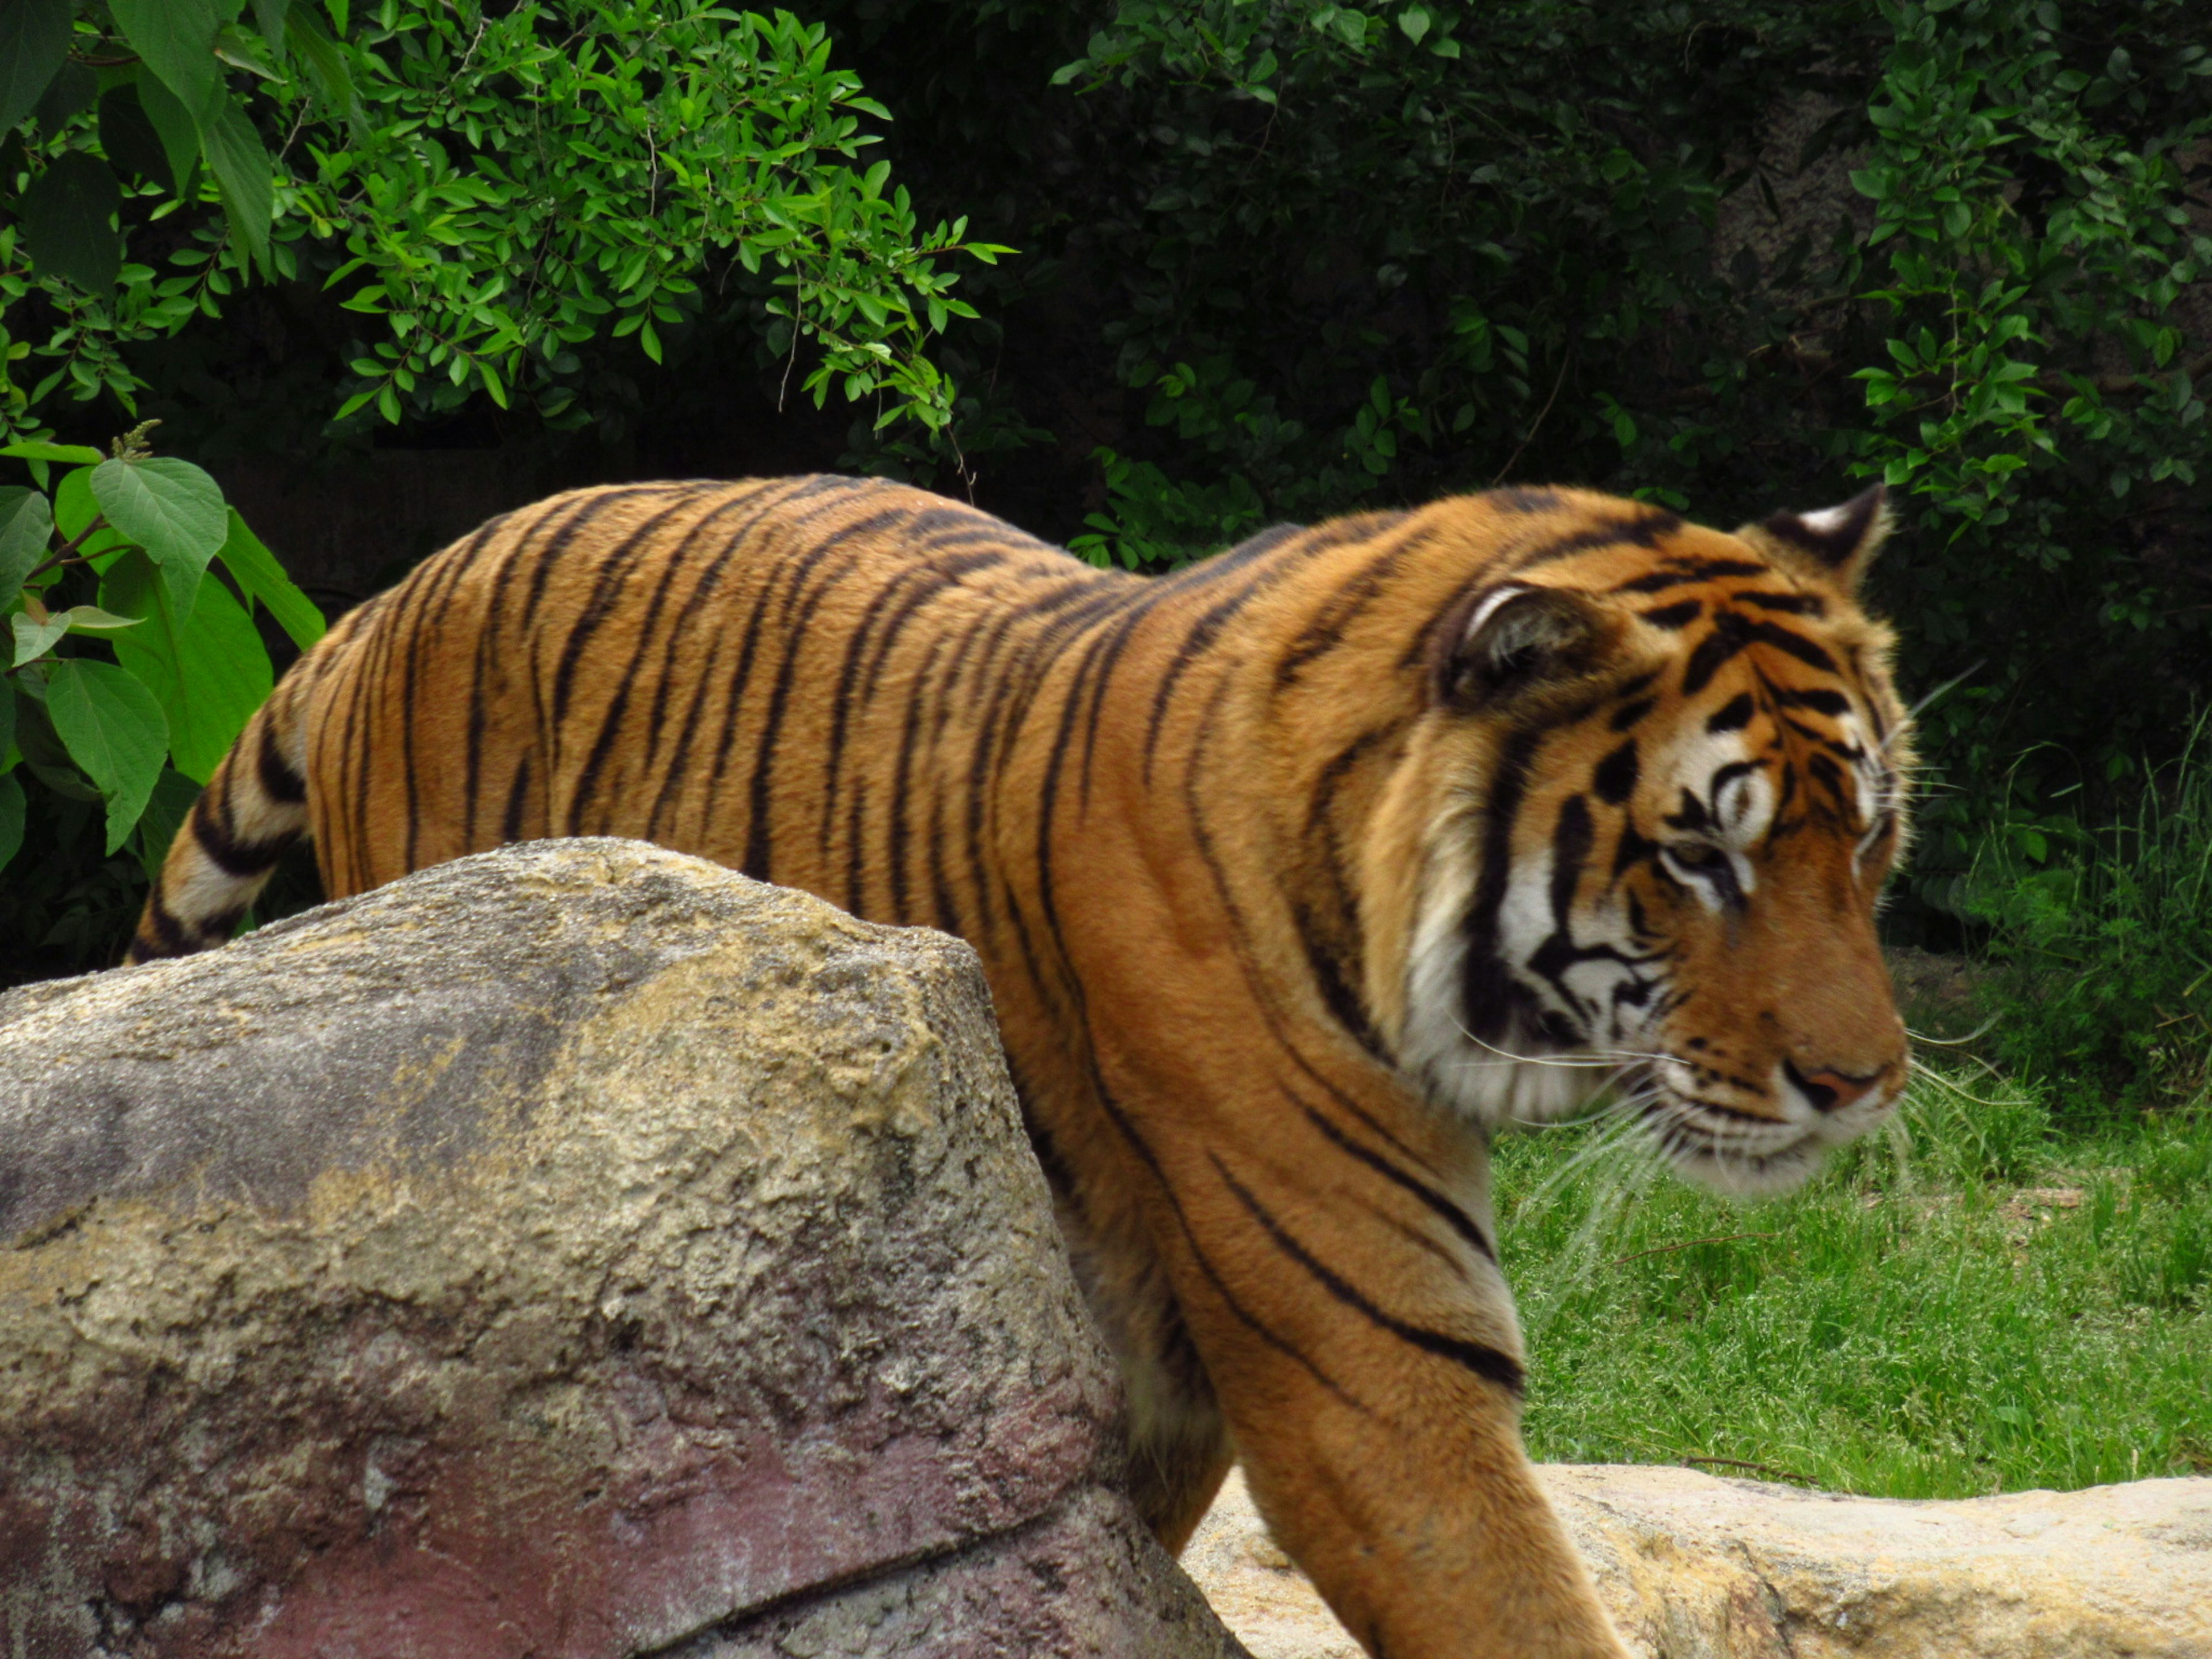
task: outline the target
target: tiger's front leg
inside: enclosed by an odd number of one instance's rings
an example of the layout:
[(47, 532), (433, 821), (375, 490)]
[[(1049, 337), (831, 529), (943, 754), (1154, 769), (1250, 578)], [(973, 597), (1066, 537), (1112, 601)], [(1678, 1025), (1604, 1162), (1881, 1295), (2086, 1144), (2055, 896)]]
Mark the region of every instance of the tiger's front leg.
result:
[[(1156, 1211), (1157, 1243), (1256, 1502), (1274, 1534), (1371, 1654), (1400, 1659), (1626, 1659), (1585, 1569), (1537, 1482), (1520, 1437), (1521, 1346), (1509, 1292), (1486, 1245), (1487, 1216), (1461, 1229), (1399, 1207), (1360, 1178), (1374, 1167), (1357, 1159), (1322, 1158), (1285, 1127), (1263, 1154), (1253, 1136), (1216, 1137), (1187, 1117), (1154, 1148), (1170, 1176)], [(1418, 1181), (1392, 1152), (1362, 1147)]]

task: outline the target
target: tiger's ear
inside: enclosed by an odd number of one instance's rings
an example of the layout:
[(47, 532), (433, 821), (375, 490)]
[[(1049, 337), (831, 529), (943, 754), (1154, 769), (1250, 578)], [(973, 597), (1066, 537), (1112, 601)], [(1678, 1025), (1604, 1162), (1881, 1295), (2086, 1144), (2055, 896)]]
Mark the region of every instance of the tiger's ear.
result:
[(1475, 592), (1443, 618), (1431, 653), (1431, 688), (1435, 701), (1465, 713), (1544, 687), (1571, 683), (1593, 672), (1620, 623), (1579, 592), (1544, 586), (1510, 584)]
[(1850, 593), (1855, 592), (1891, 530), (1893, 519), (1887, 505), (1885, 485), (1877, 483), (1840, 506), (1802, 514), (1783, 511), (1737, 530), (1736, 535), (1781, 564), (1796, 567)]

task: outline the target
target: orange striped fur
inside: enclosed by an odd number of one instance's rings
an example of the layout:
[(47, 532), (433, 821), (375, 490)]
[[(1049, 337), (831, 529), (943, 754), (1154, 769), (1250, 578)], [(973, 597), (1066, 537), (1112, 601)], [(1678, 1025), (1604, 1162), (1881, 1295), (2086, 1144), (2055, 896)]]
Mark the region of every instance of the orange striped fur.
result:
[(1531, 1474), (1517, 1431), (1523, 1353), (1497, 1255), (1486, 1170), (1492, 1129), (1576, 1109), (1607, 1081), (1685, 1175), (1737, 1190), (1784, 1187), (1891, 1109), (1906, 1059), (1871, 915), (1902, 838), (1905, 722), (1888, 682), (1889, 636), (1852, 598), (1884, 526), (1880, 496), (1724, 535), (1638, 504), (1571, 490), (1513, 490), (1268, 532), (1193, 568), (1156, 580), (1094, 570), (982, 514), (892, 483), (817, 478), (613, 487), (562, 495), (490, 523), (343, 622), (290, 672), (216, 775), (170, 854), (133, 951), (141, 958), (220, 943), (288, 841), (312, 832), (334, 897), (505, 841), (573, 834), (641, 836), (816, 892), (866, 917), (959, 933), (985, 962), (1020, 1095), (1082, 1283), (1129, 1383), (1132, 1494), (1164, 1542), (1179, 1548), (1235, 1455), (1280, 1540), (1370, 1650), (1395, 1659), (1621, 1652)]

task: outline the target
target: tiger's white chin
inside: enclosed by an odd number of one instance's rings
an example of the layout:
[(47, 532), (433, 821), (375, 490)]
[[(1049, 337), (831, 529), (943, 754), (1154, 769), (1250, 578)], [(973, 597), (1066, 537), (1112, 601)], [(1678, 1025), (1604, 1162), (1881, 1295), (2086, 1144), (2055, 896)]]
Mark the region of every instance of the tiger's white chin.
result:
[(1816, 1133), (1806, 1133), (1795, 1141), (1768, 1153), (1747, 1153), (1733, 1148), (1724, 1152), (1705, 1147), (1671, 1147), (1664, 1152), (1670, 1169), (1684, 1182), (1730, 1198), (1771, 1198), (1793, 1193), (1818, 1170), (1832, 1145)]

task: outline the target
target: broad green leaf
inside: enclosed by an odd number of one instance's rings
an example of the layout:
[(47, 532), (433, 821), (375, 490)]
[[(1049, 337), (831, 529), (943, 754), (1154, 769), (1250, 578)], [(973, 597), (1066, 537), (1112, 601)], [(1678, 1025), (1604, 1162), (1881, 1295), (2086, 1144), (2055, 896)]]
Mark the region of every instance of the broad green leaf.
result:
[(4, 869), (20, 848), (23, 837), (26, 813), (26, 797), (20, 781), (13, 775), (0, 775), (0, 871)]
[(0, 132), (14, 128), (31, 112), (65, 58), (72, 27), (72, 0), (9, 0), (0, 7)]
[(0, 675), (0, 775), (12, 769), (15, 757), (14, 753), (15, 721), (15, 681), (12, 678)]
[(220, 93), (220, 66), (214, 54), (215, 39), (222, 19), (212, 0), (110, 0), (110, 12), (131, 46), (189, 112), (204, 119)]
[(179, 195), (188, 190), (202, 148), (198, 121), (192, 112), (164, 82), (153, 75), (141, 75), (136, 83), (142, 108), (158, 137), (167, 155), (174, 187)]
[(59, 133), (70, 118), (94, 101), (99, 92), (99, 77), (88, 64), (67, 60), (50, 80), (33, 110), (33, 119), (43, 135)]
[(9, 618), (13, 641), (12, 665), (18, 667), (41, 657), (68, 632), (67, 621), (50, 616), (35, 618), (29, 611), (18, 611)]
[(98, 125), (100, 144), (111, 163), (125, 173), (147, 179), (173, 194), (179, 187), (166, 145), (141, 101), (137, 83), (125, 82), (111, 88), (100, 96)]
[(144, 550), (161, 567), (179, 615), (189, 615), (202, 574), (228, 534), (228, 514), (218, 484), (199, 467), (171, 457), (135, 461), (110, 459), (92, 471), (89, 488), (111, 525)]
[(20, 208), (22, 245), (39, 273), (63, 276), (91, 295), (102, 295), (112, 288), (122, 258), (123, 241), (112, 222), (121, 204), (120, 187), (106, 163), (84, 151), (70, 151), (54, 159), (23, 194)]
[(244, 592), (264, 606), (293, 641), (303, 650), (312, 647), (325, 632), (326, 623), (317, 606), (293, 584), (275, 556), (233, 507), (228, 514), (229, 535), (218, 556)]
[(271, 218), (274, 212), (273, 161), (237, 101), (226, 98), (203, 127), (205, 157), (215, 177), (232, 232), (241, 239), (257, 266), (267, 274)]
[(200, 785), (171, 768), (165, 768), (156, 781), (137, 826), (137, 851), (150, 880), (157, 877), (170, 846), (202, 789)]
[(120, 666), (85, 659), (71, 659), (54, 664), (49, 677), (46, 709), (69, 756), (100, 790), (106, 803), (106, 854), (117, 852), (140, 817), (169, 746), (168, 721), (153, 691)]
[(52, 523), (50, 504), (43, 493), (16, 485), (0, 489), (0, 607), (12, 602), (25, 579), (48, 556)]
[(200, 583), (190, 617), (180, 624), (169, 587), (141, 554), (132, 552), (118, 560), (100, 585), (101, 603), (121, 615), (147, 618), (146, 626), (113, 638), (118, 661), (155, 691), (169, 716), (169, 746), (177, 769), (204, 783), (272, 686), (273, 674), (267, 652), (247, 612), (218, 579)]
[(87, 446), (63, 445), (43, 441), (24, 441), (0, 447), (0, 457), (18, 459), (94, 465), (106, 459), (100, 451)]

